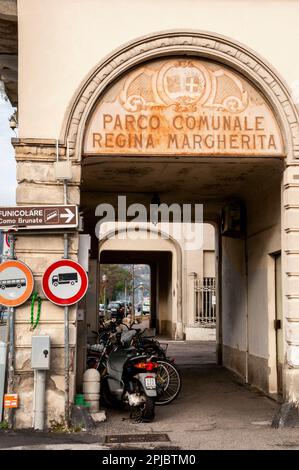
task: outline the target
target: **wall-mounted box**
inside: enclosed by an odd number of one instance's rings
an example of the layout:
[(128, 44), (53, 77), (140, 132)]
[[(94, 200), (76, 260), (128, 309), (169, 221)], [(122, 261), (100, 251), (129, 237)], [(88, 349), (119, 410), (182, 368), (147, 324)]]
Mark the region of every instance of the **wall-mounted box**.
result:
[(54, 162), (54, 170), (55, 176), (57, 180), (71, 180), (72, 178), (72, 166), (71, 162), (67, 160), (68, 161), (58, 161)]
[(50, 368), (50, 336), (41, 335), (39, 336), (33, 336), (32, 339), (31, 365), (32, 369), (46, 370)]

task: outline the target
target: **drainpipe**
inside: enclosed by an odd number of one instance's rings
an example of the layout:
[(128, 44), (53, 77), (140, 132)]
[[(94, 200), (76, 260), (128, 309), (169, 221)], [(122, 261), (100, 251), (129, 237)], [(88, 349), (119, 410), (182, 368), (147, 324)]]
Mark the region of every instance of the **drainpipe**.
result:
[(46, 383), (46, 370), (38, 369), (34, 371), (34, 382), (35, 386), (34, 403), (34, 429), (42, 431), (44, 430), (45, 420), (45, 405)]
[[(64, 306), (64, 342), (65, 364), (65, 420), (67, 425), (69, 425), (69, 417), (70, 419), (69, 412), (69, 317), (68, 306)], [(64, 232), (64, 254), (63, 259), (67, 259), (69, 255), (68, 248), (68, 234)], [(64, 204), (67, 204), (67, 180), (64, 180)]]
[[(67, 424), (69, 424), (69, 323), (68, 306), (64, 306), (64, 328), (65, 362), (65, 419)], [(68, 257), (68, 238), (66, 232), (64, 235), (64, 258), (67, 259)]]

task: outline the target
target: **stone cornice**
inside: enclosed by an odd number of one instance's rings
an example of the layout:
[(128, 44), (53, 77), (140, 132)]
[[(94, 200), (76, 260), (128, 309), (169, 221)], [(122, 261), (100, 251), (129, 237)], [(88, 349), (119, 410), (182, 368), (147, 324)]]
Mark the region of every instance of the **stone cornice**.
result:
[[(14, 147), (15, 151), (15, 157), (17, 162), (22, 161), (26, 161), (31, 160), (43, 162), (52, 162), (56, 161), (57, 157), (56, 150), (56, 139), (44, 139), (22, 138), (12, 138), (11, 141)], [(59, 141), (59, 159), (66, 159), (66, 146)], [(70, 145), (69, 155), (71, 159), (73, 159), (74, 153), (74, 149), (72, 145)]]

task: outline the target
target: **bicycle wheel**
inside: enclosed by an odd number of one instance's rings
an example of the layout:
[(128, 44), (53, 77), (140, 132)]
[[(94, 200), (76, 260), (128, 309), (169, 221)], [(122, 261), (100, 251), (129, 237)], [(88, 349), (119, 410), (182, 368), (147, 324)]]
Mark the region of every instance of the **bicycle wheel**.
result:
[(178, 370), (170, 361), (158, 359), (156, 362), (159, 364), (157, 372), (157, 394), (156, 405), (166, 405), (172, 402), (178, 395), (180, 391), (181, 387), (181, 379), (180, 374)]

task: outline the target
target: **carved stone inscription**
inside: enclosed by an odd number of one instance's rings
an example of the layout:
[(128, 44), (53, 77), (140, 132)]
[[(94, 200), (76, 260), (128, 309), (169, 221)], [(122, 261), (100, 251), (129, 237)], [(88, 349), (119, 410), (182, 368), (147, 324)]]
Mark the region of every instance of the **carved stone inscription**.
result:
[(114, 154), (141, 155), (193, 155), (280, 156), (284, 155), (281, 133), (272, 111), (260, 93), (245, 79), (225, 66), (203, 60), (174, 58), (154, 61), (134, 69), (115, 83), (103, 96), (92, 113), (87, 126), (84, 143), (84, 155)]

